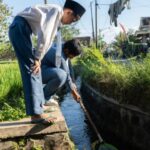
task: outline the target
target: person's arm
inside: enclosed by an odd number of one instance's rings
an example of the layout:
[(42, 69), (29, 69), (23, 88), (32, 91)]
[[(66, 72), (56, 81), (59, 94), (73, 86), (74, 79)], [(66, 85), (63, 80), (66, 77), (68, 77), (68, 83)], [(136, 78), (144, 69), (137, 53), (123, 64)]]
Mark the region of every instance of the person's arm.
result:
[(61, 63), (62, 47), (62, 41), (61, 36), (61, 32), (59, 29), (57, 33), (57, 37), (56, 40), (57, 38), (56, 47), (55, 60), (55, 65), (58, 69), (60, 67)]
[(77, 87), (75, 83), (75, 77), (74, 72), (71, 61), (69, 58), (68, 63), (70, 75), (73, 83), (74, 88), (77, 89)]
[(70, 74), (71, 77), (73, 82), (75, 83), (75, 77), (74, 72), (71, 61), (69, 58), (68, 63)]
[(64, 58), (62, 58), (62, 68), (67, 74), (67, 83), (75, 100), (76, 100), (78, 103), (81, 98), (79, 93), (78, 92), (74, 82), (72, 80), (70, 73), (69, 66), (67, 66), (66, 61), (65, 62)]
[(73, 89), (71, 92), (75, 100), (78, 102), (81, 100), (81, 97), (77, 90), (78, 89)]

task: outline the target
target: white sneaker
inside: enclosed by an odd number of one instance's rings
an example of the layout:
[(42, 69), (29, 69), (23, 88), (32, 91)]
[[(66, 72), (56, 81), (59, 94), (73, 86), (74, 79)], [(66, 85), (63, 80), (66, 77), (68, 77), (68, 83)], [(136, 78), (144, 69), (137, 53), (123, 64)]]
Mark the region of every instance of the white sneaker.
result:
[(59, 100), (59, 96), (55, 94), (51, 96), (52, 99)]
[(47, 101), (44, 105), (47, 106), (58, 106), (58, 102), (54, 99), (51, 98), (51, 99)]

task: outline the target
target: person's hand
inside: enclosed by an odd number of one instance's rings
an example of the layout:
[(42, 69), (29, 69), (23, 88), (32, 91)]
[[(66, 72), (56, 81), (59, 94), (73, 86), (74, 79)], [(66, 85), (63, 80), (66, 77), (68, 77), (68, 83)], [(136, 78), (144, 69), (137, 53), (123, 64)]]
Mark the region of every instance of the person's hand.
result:
[(77, 102), (80, 102), (81, 98), (80, 94), (79, 94), (75, 88), (71, 91), (71, 92), (74, 98)]
[(33, 67), (32, 65), (32, 70), (34, 74), (35, 74), (39, 73), (41, 65), (41, 64), (40, 60), (35, 60), (34, 63)]

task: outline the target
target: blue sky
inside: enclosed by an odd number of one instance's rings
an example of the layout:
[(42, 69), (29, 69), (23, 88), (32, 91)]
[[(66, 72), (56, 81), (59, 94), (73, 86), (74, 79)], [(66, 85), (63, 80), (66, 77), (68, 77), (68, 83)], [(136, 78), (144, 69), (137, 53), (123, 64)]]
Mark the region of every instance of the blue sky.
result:
[[(139, 27), (140, 21), (140, 17), (150, 16), (150, 0), (131, 0), (131, 9), (126, 9), (119, 15), (118, 20), (119, 23), (123, 24), (126, 29), (132, 28), (134, 29)], [(106, 40), (108, 42), (112, 40), (116, 34), (118, 30), (121, 31), (121, 28), (118, 26), (117, 28), (112, 25), (110, 25), (110, 19), (108, 13), (109, 5), (100, 5), (103, 4), (110, 4), (117, 1), (118, 0), (97, 0), (98, 4), (100, 4), (98, 8), (98, 30), (100, 29), (102, 30), (102, 34), (104, 34), (104, 37)], [(86, 9), (86, 12), (79, 22), (78, 22), (76, 26), (80, 29), (81, 36), (87, 35), (91, 35), (92, 31), (91, 22), (90, 3), (91, 2), (93, 2), (93, 14), (95, 13), (94, 8), (94, 0), (76, 0), (76, 1), (81, 3)], [(29, 6), (36, 5), (34, 4), (44, 3), (44, 0), (3, 0), (3, 2), (7, 4), (9, 7), (13, 7), (13, 15), (21, 11), (25, 8)], [(47, 0), (49, 4), (50, 3), (55, 3), (61, 5), (62, 7), (65, 1), (66, 0)]]

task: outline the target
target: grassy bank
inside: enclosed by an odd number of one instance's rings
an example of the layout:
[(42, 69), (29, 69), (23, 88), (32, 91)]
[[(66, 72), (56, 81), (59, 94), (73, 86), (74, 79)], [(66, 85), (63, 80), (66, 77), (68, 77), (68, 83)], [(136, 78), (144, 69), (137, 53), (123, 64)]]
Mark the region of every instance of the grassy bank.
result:
[(126, 104), (130, 104), (135, 105), (139, 107), (145, 111), (149, 111), (150, 112), (150, 77), (150, 57), (147, 57), (146, 59), (138, 61), (134, 60), (129, 62), (125, 64), (114, 63), (104, 60), (103, 56), (102, 55), (98, 50), (94, 49), (85, 49), (84, 55), (78, 59), (78, 65), (81, 70), (82, 67), (82, 71), (80, 71), (82, 78), (92, 86), (102, 93), (117, 100), (118, 102)]
[(17, 63), (11, 63), (7, 64), (0, 64), (0, 90), (0, 121), (9, 120), (15, 120), (21, 118), (25, 116), (25, 109), (23, 97), (22, 84), (19, 70), (18, 65)]

